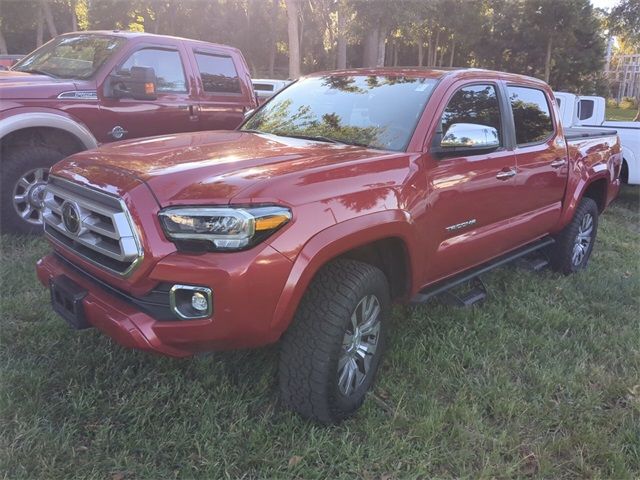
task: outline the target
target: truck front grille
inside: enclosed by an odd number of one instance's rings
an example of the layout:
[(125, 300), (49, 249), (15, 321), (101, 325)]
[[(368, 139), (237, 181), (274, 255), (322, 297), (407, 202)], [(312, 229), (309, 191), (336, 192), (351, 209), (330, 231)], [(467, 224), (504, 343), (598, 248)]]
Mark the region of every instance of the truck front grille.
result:
[(57, 243), (73, 251), (96, 265), (123, 276), (129, 275), (142, 258), (140, 243), (124, 202), (117, 197), (50, 175), (45, 192), (43, 216), (46, 234)]

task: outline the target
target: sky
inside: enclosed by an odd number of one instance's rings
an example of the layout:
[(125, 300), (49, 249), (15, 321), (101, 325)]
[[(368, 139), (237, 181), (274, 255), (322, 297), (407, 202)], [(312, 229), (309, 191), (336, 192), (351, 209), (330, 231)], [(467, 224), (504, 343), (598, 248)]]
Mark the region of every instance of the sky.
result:
[(609, 10), (614, 6), (618, 4), (620, 0), (591, 0), (592, 5), (595, 7), (599, 8), (603, 8)]

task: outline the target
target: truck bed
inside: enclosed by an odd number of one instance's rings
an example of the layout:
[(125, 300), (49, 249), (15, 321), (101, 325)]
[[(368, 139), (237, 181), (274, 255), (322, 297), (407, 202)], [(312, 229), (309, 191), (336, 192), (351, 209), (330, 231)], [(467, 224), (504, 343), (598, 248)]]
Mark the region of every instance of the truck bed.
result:
[(589, 128), (573, 127), (563, 129), (565, 132), (565, 138), (568, 140), (576, 140), (584, 138), (589, 138), (609, 136), (614, 136), (618, 133), (615, 129), (605, 128), (597, 128), (591, 127)]

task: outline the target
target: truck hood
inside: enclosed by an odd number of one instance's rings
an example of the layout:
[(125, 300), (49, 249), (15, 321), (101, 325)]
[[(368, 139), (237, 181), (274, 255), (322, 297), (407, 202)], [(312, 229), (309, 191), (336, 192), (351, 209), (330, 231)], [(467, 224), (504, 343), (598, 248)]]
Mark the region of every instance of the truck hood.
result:
[(45, 75), (33, 74), (8, 70), (10, 71), (0, 71), (0, 85), (1, 97), (4, 99), (41, 99), (55, 97), (65, 91), (72, 91), (77, 89), (74, 81), (67, 79), (55, 79)]
[(331, 169), (338, 165), (374, 156), (378, 158), (397, 152), (382, 152), (361, 147), (304, 140), (278, 136), (237, 131), (210, 131), (161, 136), (115, 143), (73, 155), (55, 166), (52, 173), (86, 183), (121, 194), (127, 190), (126, 179), (134, 176), (148, 184), (162, 207), (173, 205), (227, 204), (242, 191), (258, 182), (302, 171), (307, 172)]

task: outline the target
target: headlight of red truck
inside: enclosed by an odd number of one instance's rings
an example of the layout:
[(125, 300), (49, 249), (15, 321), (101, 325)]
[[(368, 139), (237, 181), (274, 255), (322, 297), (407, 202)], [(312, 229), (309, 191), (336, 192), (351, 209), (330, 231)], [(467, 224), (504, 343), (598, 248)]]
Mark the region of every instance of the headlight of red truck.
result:
[(235, 251), (248, 248), (262, 241), (286, 224), (292, 217), (291, 212), (288, 208), (277, 206), (240, 207), (171, 207), (163, 210), (158, 214), (166, 236), (177, 245), (179, 249), (186, 250)]

